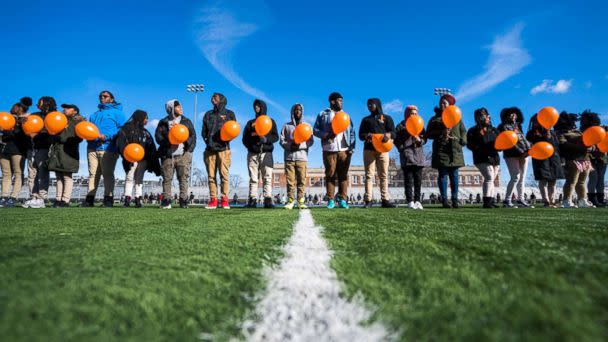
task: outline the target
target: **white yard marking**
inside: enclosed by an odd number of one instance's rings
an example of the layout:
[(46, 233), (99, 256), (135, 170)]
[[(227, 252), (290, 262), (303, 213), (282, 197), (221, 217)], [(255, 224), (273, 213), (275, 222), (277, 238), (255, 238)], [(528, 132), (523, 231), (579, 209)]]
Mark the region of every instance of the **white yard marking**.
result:
[(332, 254), (321, 235), (320, 227), (315, 227), (310, 210), (302, 210), (298, 221), (295, 225), (294, 232), (285, 248), (285, 257), (276, 268), (268, 270), (268, 280), (266, 292), (256, 309), (257, 320), (246, 321), (243, 326), (243, 333), (248, 341), (379, 341), (391, 338), (387, 330), (379, 323), (365, 325), (371, 314), (363, 305), (361, 298), (356, 298), (350, 302), (340, 297), (340, 285), (335, 271), (329, 266)]

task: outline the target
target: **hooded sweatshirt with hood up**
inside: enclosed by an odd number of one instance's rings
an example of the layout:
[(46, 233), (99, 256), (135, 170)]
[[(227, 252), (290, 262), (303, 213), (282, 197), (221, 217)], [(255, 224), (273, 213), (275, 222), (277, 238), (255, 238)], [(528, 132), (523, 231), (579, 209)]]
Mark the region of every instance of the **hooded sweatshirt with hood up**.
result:
[(257, 99), (253, 103), (254, 109), (256, 105), (261, 108), (260, 113), (256, 113), (256, 119), (249, 120), (246, 125), (243, 132), (242, 141), (244, 145), (250, 153), (272, 152), (274, 148), (274, 143), (279, 140), (277, 128), (275, 121), (271, 118), (272, 124), (271, 130), (265, 137), (252, 136), (252, 133), (256, 131), (253, 125), (258, 117), (262, 115), (267, 115), (267, 106), (264, 101)]
[(294, 104), (291, 109), (291, 120), (284, 124), (280, 136), (280, 144), (284, 149), (284, 158), (285, 162), (300, 161), (308, 161), (308, 150), (314, 143), (314, 139), (312, 135), (308, 140), (297, 145), (297, 149), (292, 149), (294, 142), (293, 138), (295, 129), (296, 129), (297, 125), (303, 122), (302, 117), (296, 119), (294, 114), (298, 105), (302, 108), (302, 112), (304, 112), (304, 107), (300, 104)]
[(235, 114), (230, 110), (226, 108), (227, 100), (223, 94), (217, 93), (213, 93), (218, 95), (220, 99), (218, 105), (214, 105), (213, 109), (208, 111), (204, 114), (202, 130), (202, 136), (206, 144), (206, 151), (217, 152), (225, 151), (230, 149), (230, 142), (221, 141), (220, 132), (225, 122), (232, 120), (236, 121)]
[(367, 134), (383, 134), (387, 133), (390, 135), (390, 139), (394, 139), (396, 135), (394, 122), (391, 116), (383, 113), (381, 102), (378, 98), (372, 98), (367, 101), (372, 102), (376, 104), (376, 111), (363, 118), (359, 130), (359, 136), (360, 140), (364, 141), (364, 150), (376, 151), (371, 141), (366, 141)]
[(99, 110), (90, 116), (89, 121), (95, 125), (99, 130), (100, 134), (105, 135), (105, 142), (97, 139), (88, 142), (88, 146), (87, 147), (89, 150), (102, 151), (117, 153), (118, 149), (116, 145), (116, 137), (120, 129), (126, 121), (126, 118), (120, 103), (98, 104)]
[(175, 154), (176, 150), (180, 149), (184, 152), (193, 152), (196, 146), (196, 135), (194, 126), (190, 120), (183, 115), (179, 116), (179, 123), (187, 127), (189, 131), (189, 136), (187, 140), (176, 149), (169, 141), (168, 135), (172, 121), (176, 118), (175, 113), (175, 102), (179, 101), (173, 98), (164, 105), (168, 116), (162, 119), (158, 124), (155, 133), (155, 139), (159, 146), (158, 152), (161, 159), (169, 158)]

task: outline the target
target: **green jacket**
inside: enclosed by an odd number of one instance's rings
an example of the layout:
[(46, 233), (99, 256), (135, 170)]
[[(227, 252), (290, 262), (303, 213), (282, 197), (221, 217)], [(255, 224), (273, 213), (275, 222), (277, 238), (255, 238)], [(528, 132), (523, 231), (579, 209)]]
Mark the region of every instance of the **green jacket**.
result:
[(467, 132), (462, 120), (455, 126), (451, 129), (451, 138), (446, 138), (444, 134), (446, 128), (442, 121), (441, 113), (437, 107), (435, 110), (436, 114), (429, 122), (427, 128), (427, 135), (429, 139), (433, 140), (432, 149), (432, 161), (431, 166), (436, 169), (448, 167), (462, 167), (465, 165), (462, 147), (467, 145)]
[(70, 117), (68, 120), (68, 126), (58, 135), (52, 137), (53, 142), (49, 150), (48, 168), (50, 171), (76, 173), (79, 168), (79, 145), (82, 139), (77, 136), (75, 132), (75, 125), (84, 119), (81, 118)]

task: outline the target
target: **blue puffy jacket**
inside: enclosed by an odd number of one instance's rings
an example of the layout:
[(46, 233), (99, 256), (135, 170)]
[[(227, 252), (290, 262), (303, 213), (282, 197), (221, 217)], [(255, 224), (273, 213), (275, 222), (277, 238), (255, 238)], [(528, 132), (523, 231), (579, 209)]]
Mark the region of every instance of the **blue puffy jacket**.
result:
[(118, 150), (116, 143), (116, 138), (120, 129), (126, 121), (126, 117), (122, 110), (122, 105), (119, 103), (112, 103), (108, 104), (99, 104), (98, 107), (100, 109), (89, 117), (89, 121), (95, 125), (96, 125), (100, 133), (106, 137), (104, 142), (98, 139), (93, 140), (88, 142), (88, 149), (91, 150), (112, 152), (116, 153)]

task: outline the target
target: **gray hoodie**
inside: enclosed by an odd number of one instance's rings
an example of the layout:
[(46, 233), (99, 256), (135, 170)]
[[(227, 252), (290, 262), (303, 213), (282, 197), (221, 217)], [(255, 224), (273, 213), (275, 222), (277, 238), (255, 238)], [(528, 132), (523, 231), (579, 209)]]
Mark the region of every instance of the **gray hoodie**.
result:
[(291, 121), (285, 123), (282, 128), (279, 141), (281, 146), (284, 148), (284, 158), (285, 162), (298, 161), (307, 161), (308, 157), (308, 149), (315, 143), (312, 135), (309, 140), (300, 144), (296, 150), (291, 149), (293, 144), (294, 144), (293, 137), (296, 126), (303, 122), (302, 118), (299, 120), (295, 120), (294, 113), (296, 106), (302, 106), (302, 113), (304, 110), (302, 105), (297, 103), (291, 107)]

